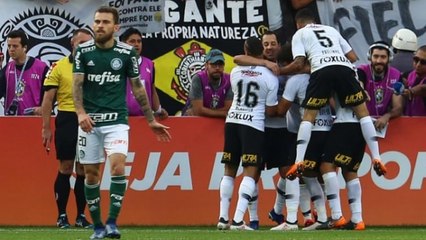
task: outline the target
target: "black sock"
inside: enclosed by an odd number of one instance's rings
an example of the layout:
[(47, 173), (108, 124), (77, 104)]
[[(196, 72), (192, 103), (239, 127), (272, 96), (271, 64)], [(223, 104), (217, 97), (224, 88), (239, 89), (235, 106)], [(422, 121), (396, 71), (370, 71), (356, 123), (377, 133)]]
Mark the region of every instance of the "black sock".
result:
[(86, 204), (86, 200), (84, 190), (84, 184), (85, 176), (83, 175), (77, 175), (76, 181), (74, 187), (74, 192), (76, 200), (77, 210), (77, 217), (84, 213)]
[(67, 213), (66, 212), (66, 208), (69, 196), (70, 190), (70, 184), (69, 180), (70, 176), (69, 174), (63, 174), (59, 172), (58, 172), (54, 185), (54, 191), (59, 215)]

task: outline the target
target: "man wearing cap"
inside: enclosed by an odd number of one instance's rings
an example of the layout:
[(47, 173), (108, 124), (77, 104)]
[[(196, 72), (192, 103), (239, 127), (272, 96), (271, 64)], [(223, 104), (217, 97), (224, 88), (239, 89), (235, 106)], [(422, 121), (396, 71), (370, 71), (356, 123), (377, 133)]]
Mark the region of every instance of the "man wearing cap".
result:
[(211, 49), (206, 58), (205, 69), (194, 75), (192, 81), (187, 103), (182, 115), (189, 116), (201, 116), (210, 117), (225, 118), (232, 102), (233, 95), (230, 82), (230, 75), (224, 72), (225, 59), (222, 52), (217, 49)]

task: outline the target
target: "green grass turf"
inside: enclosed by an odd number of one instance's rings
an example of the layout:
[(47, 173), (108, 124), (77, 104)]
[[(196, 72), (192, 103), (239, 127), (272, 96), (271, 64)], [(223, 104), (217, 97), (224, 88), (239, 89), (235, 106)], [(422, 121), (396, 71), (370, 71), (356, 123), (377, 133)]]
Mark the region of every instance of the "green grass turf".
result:
[[(302, 232), (303, 231), (281, 232), (274, 232), (270, 231), (266, 228), (254, 232), (218, 231), (213, 227), (121, 227), (122, 239), (137, 240), (234, 240), (300, 240), (328, 240), (332, 239), (345, 240), (419, 240), (426, 239), (426, 227), (369, 227), (364, 231), (351, 231), (337, 230)], [(64, 230), (50, 227), (0, 227), (0, 240), (13, 240), (17, 239), (22, 240), (32, 239), (43, 240), (73, 240), (88, 239), (93, 230), (85, 230), (72, 228)]]

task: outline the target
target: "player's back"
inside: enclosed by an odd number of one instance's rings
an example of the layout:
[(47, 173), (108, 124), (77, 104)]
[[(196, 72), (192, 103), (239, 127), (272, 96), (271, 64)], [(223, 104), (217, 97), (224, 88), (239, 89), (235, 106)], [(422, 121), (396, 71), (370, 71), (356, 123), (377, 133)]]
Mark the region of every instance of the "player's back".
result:
[(277, 104), (277, 98), (278, 82), (277, 78), (271, 71), (264, 67), (258, 66), (254, 67), (250, 66), (236, 66), (231, 72), (231, 85), (234, 96), (232, 104), (227, 116), (226, 122), (229, 122), (247, 125), (259, 130), (264, 131), (265, 110), (266, 106), (273, 106)]
[(345, 39), (340, 34), (337, 30), (329, 26), (317, 24), (309, 24), (298, 30), (293, 37), (292, 44), (292, 51), (295, 58), (298, 56), (306, 56), (311, 65), (311, 72), (313, 72), (327, 66), (336, 65), (341, 65), (351, 67), (352, 65), (345, 55), (347, 53), (352, 49)]

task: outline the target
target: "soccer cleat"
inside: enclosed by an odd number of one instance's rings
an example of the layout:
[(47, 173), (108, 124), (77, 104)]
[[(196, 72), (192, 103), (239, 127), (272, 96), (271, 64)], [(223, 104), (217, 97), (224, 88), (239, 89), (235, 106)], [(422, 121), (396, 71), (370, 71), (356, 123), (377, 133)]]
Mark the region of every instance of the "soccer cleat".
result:
[(303, 228), (301, 229), (304, 231), (321, 230), (326, 230), (330, 229), (330, 227), (328, 223), (329, 222), (319, 222), (317, 221), (310, 225)]
[(217, 225), (217, 229), (220, 230), (229, 230), (230, 226), (230, 223), (229, 225), (228, 221), (221, 217), (219, 220), (219, 221)]
[(87, 220), (84, 214), (81, 214), (76, 218), (75, 227), (87, 228), (85, 229), (93, 228), (93, 225), (89, 222)]
[(284, 221), (284, 215), (275, 213), (274, 209), (272, 209), (269, 213), (268, 215), (271, 220), (276, 222), (278, 225), (283, 223)]
[(333, 220), (333, 219), (329, 221), (329, 227), (331, 228), (338, 229), (344, 227), (346, 225), (346, 221), (344, 217), (342, 215), (339, 219), (335, 220)]
[(342, 229), (349, 230), (365, 230), (365, 223), (363, 221), (357, 222), (359, 223), (354, 223), (351, 221), (350, 221), (345, 225), (344, 225)]
[(101, 227), (97, 227), (94, 229), (94, 233), (90, 236), (90, 239), (104, 239), (106, 236), (106, 232), (104, 227), (103, 226)]
[(105, 227), (105, 229), (106, 237), (114, 239), (119, 239), (121, 238), (121, 234), (118, 229), (116, 224), (112, 223), (107, 223)]
[(252, 231), (255, 230), (251, 228), (244, 223), (244, 221), (242, 221), (238, 223), (237, 223), (234, 221), (232, 221), (232, 223), (230, 227), (230, 230), (243, 230), (241, 231), (247, 230)]
[(275, 231), (289, 231), (298, 230), (298, 226), (297, 223), (292, 224), (287, 222), (285, 222), (277, 226), (270, 229), (270, 230)]
[(259, 228), (259, 221), (257, 220), (252, 220), (254, 221), (250, 221), (249, 227), (255, 230), (258, 230)]
[(295, 178), (300, 177), (303, 172), (304, 168), (303, 162), (299, 162), (292, 165), (286, 174), (286, 178), (291, 179), (289, 180), (294, 180)]
[(61, 214), (58, 218), (56, 223), (57, 227), (62, 228), (60, 229), (65, 229), (70, 227), (70, 225), (68, 221), (67, 215), (65, 214)]
[(304, 227), (307, 227), (313, 225), (315, 223), (314, 220), (310, 219), (306, 219), (304, 223)]
[(373, 168), (378, 176), (381, 176), (386, 174), (387, 172), (387, 170), (384, 164), (383, 164), (381, 160), (375, 159), (373, 161)]

